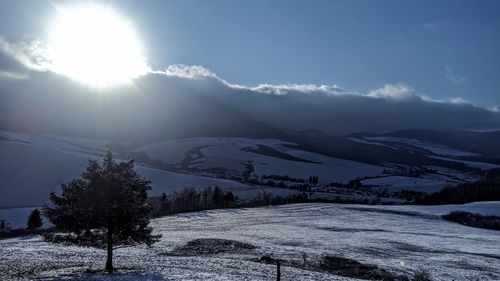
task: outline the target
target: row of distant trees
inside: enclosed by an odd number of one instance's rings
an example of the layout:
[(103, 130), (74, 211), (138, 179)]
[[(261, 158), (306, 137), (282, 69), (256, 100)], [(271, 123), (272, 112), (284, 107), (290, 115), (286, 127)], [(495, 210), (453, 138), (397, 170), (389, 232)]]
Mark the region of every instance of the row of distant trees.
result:
[(222, 188), (215, 186), (214, 188), (210, 187), (200, 190), (193, 187), (186, 187), (173, 193), (170, 197), (163, 193), (157, 200), (153, 200), (152, 204), (154, 208), (155, 215), (164, 215), (212, 209), (225, 208), (232, 208), (238, 200), (238, 197), (234, 195), (231, 191), (225, 192)]
[[(319, 184), (319, 178), (316, 176), (309, 176), (307, 180), (299, 178), (294, 178), (287, 175), (267, 175), (263, 174), (261, 178), (252, 178), (246, 179), (246, 182), (251, 184), (267, 186), (271, 187), (284, 188), (291, 189), (304, 192), (310, 192), (313, 186)], [(289, 182), (293, 183), (295, 184), (289, 184)]]
[(160, 197), (149, 198), (152, 209), (152, 213), (154, 217), (188, 212), (192, 212), (204, 210), (232, 208), (253, 207), (275, 205), (306, 202), (310, 201), (306, 193), (299, 193), (283, 197), (274, 195), (266, 190), (261, 191), (252, 200), (241, 200), (230, 191), (225, 191), (221, 188), (217, 186), (213, 187), (209, 186), (208, 188), (202, 189), (197, 189), (193, 187), (186, 187), (175, 192), (170, 197), (163, 193)]

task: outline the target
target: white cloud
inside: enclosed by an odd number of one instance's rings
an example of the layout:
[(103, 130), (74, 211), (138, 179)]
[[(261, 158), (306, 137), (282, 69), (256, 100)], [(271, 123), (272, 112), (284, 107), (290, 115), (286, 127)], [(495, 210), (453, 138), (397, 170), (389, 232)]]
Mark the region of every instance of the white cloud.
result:
[(280, 84), (276, 85), (268, 84), (262, 84), (251, 88), (246, 88), (251, 90), (263, 93), (271, 94), (282, 95), (286, 94), (290, 92), (301, 92), (307, 94), (319, 93), (327, 95), (339, 95), (346, 94), (346, 92), (336, 86), (321, 85), (309, 84)]
[(471, 104), (470, 102), (465, 99), (464, 99), (460, 97), (456, 97), (454, 98), (450, 98), (448, 101), (453, 104), (459, 104), (457, 105), (464, 104)]
[(216, 74), (204, 67), (199, 65), (195, 65), (191, 66), (180, 64), (175, 64), (167, 67), (167, 68), (163, 73), (168, 76), (174, 76), (182, 78), (195, 79), (210, 78), (214, 78), (223, 81)]
[(6, 40), (0, 36), (0, 51), (11, 58), (15, 60), (29, 70), (44, 71), (48, 69), (50, 59), (47, 51), (42, 45), (41, 41), (34, 40), (27, 42), (23, 42), (16, 44), (11, 43)]
[[(262, 84), (252, 87), (236, 84), (229, 83), (210, 70), (200, 65), (191, 65), (175, 64), (167, 67), (166, 71), (157, 71), (152, 73), (159, 73), (171, 77), (177, 77), (185, 79), (205, 79), (217, 81), (232, 89), (247, 90), (260, 93), (279, 95), (286, 95), (292, 92), (310, 95), (341, 96), (352, 96), (365, 97), (402, 102), (417, 101), (421, 101), (431, 103), (441, 103), (457, 105), (469, 105), (474, 106), (471, 102), (461, 97), (457, 97), (446, 99), (435, 99), (423, 94), (418, 93), (411, 87), (407, 84), (403, 82), (392, 84), (386, 84), (379, 88), (372, 90), (365, 94), (350, 92), (336, 86), (309, 84)], [(459, 81), (466, 80), (462, 77), (453, 77)], [(451, 71), (450, 67), (446, 64), (446, 68)]]
[(489, 110), (496, 113), (500, 113), (500, 107), (496, 106), (492, 106), (488, 108)]
[(335, 85), (331, 86), (327, 85), (303, 84), (279, 84), (275, 85), (271, 84), (260, 84), (254, 87), (250, 87), (242, 85), (229, 83), (210, 70), (200, 65), (192, 65), (192, 66), (180, 64), (175, 64), (167, 67), (166, 71), (153, 71), (153, 73), (160, 73), (169, 76), (191, 79), (213, 79), (220, 82), (225, 85), (235, 89), (241, 89), (250, 90), (262, 93), (270, 94), (283, 95), (291, 92), (314, 93), (320, 93), (328, 95), (334, 95), (345, 94), (346, 92)]
[(417, 96), (413, 88), (409, 87), (406, 83), (398, 83), (396, 84), (386, 84), (381, 88), (370, 91), (366, 96), (375, 98), (379, 98), (395, 100), (400, 101), (407, 101), (415, 99)]

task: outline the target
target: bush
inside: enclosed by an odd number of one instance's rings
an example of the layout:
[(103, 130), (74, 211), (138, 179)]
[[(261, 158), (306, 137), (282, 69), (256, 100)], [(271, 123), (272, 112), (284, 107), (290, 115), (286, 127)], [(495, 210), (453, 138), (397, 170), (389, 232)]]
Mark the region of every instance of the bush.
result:
[(442, 216), (443, 219), (454, 222), (464, 225), (473, 227), (489, 229), (494, 230), (500, 230), (500, 217), (494, 216), (483, 216), (483, 215), (460, 211), (455, 211), (448, 214)]
[(341, 276), (360, 279), (371, 280), (381, 280), (385, 281), (408, 280), (407, 276), (399, 276), (392, 273), (382, 268), (380, 268), (374, 265), (366, 264), (358, 262), (358, 261), (346, 258), (333, 256), (325, 256), (321, 261), (319, 268), (322, 270)]
[(423, 269), (418, 269), (413, 275), (412, 279), (410, 280), (415, 281), (432, 281), (432, 277), (430, 273), (427, 270)]

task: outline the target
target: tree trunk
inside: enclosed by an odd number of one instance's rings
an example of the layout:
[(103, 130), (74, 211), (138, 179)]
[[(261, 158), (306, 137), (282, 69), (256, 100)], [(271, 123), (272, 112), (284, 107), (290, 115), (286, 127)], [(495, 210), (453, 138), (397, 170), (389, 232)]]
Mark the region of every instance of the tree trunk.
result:
[(107, 235), (107, 252), (106, 271), (109, 273), (113, 273), (114, 269), (113, 268), (113, 244), (112, 231), (109, 229), (108, 228)]

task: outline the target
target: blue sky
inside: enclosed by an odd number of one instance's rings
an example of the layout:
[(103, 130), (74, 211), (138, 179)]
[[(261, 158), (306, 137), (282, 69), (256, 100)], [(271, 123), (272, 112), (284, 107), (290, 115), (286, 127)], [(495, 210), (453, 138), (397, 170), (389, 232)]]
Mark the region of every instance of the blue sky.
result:
[[(181, 0), (177, 1), (108, 1), (119, 13), (133, 22), (145, 48), (149, 64), (156, 69), (163, 69), (171, 64), (202, 65), (228, 81), (249, 86), (265, 83), (284, 83), (337, 85), (350, 91), (365, 92), (392, 83), (405, 83), (421, 94), (437, 99), (461, 97), (473, 103), (487, 107), (500, 106), (500, 1), (278, 1), (260, 0), (254, 1), (202, 1)], [(27, 37), (44, 39), (48, 20), (54, 15), (53, 5), (46, 1), (7, 1), (0, 2), (0, 35), (13, 43)]]

